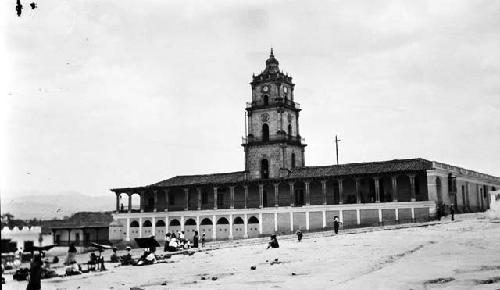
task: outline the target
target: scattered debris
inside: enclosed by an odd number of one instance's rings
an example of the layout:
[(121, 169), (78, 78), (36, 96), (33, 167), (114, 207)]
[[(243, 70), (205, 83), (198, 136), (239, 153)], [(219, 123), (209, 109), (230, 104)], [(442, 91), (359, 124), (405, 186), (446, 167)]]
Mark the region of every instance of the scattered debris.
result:
[(475, 280), (475, 283), (478, 284), (492, 284), (499, 283), (500, 281), (500, 277), (494, 277), (492, 278), (480, 280)]
[(424, 284), (445, 284), (455, 280), (456, 279), (452, 277), (449, 277), (445, 278), (439, 278), (425, 281)]
[(251, 270), (256, 270), (256, 266), (254, 265), (255, 266), (251, 266)]

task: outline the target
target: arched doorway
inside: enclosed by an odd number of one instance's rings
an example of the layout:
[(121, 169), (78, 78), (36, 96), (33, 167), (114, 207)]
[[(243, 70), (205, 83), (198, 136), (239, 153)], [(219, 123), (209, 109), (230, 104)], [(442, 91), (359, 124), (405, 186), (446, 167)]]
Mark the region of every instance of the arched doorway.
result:
[(236, 217), (233, 222), (233, 237), (234, 239), (243, 238), (244, 236), (244, 220), (240, 217)]
[(142, 237), (149, 237), (155, 234), (153, 233), (152, 232), (152, 222), (150, 220), (146, 220), (143, 222), (142, 233)]
[(216, 236), (217, 240), (226, 239), (228, 239), (230, 230), (229, 227), (230, 227), (229, 222), (226, 217), (222, 217), (218, 219), (216, 225)]
[(196, 224), (196, 220), (192, 218), (187, 218), (189, 219), (185, 220), (184, 225), (185, 238), (190, 240), (194, 237), (194, 233), (197, 229)]
[(171, 219), (169, 223), (169, 230), (171, 233), (175, 233), (177, 236), (177, 232), (180, 231), (181, 227), (180, 221), (177, 219)]
[(264, 179), (268, 179), (269, 177), (269, 163), (267, 159), (262, 159), (261, 162), (261, 178)]
[(139, 231), (139, 226), (140, 226), (138, 221), (136, 220), (135, 220), (130, 223), (130, 231), (129, 235), (132, 241), (134, 238), (138, 238), (140, 236)]
[(269, 141), (269, 128), (268, 124), (263, 124), (262, 127), (262, 138), (264, 142)]
[(203, 218), (201, 222), (200, 223), (200, 237), (204, 232), (206, 240), (212, 240), (213, 235), (212, 234), (213, 227), (213, 223), (211, 219), (207, 218)]
[(165, 233), (166, 235), (165, 229), (166, 231), (166, 225), (164, 221), (162, 220), (157, 220), (155, 224), (155, 236), (157, 240), (164, 240), (165, 238)]
[(257, 217), (253, 216), (251, 216), (248, 220), (248, 226), (247, 224), (248, 230), (247, 229), (248, 236), (249, 238), (254, 237), (258, 237), (259, 235), (259, 220)]

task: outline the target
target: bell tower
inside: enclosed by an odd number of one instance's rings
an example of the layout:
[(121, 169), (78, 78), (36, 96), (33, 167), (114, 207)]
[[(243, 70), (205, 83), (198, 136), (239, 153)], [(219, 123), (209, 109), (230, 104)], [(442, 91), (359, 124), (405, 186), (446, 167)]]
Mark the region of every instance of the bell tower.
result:
[(299, 104), (294, 101), (294, 85), (291, 77), (279, 70), (279, 61), (275, 58), (271, 47), (270, 57), (266, 60), (266, 68), (258, 75), (253, 75), (251, 84), (252, 92), (252, 101), (246, 104), (247, 117), (246, 123), (248, 135), (243, 138), (242, 145), (245, 151), (245, 167), (250, 179), (260, 179), (277, 178), (287, 174), (288, 170), (305, 165), (304, 151), (306, 145), (299, 132), (299, 114), (301, 110)]

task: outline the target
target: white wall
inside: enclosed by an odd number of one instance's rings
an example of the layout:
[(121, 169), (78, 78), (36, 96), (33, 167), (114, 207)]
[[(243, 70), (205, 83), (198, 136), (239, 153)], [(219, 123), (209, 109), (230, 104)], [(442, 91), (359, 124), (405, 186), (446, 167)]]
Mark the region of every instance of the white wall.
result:
[[(24, 247), (24, 241), (33, 241), (35, 246), (44, 246), (52, 244), (53, 239), (51, 234), (46, 234), (42, 235), (41, 227), (33, 227), (29, 228), (24, 226), (22, 230), (15, 226), (12, 230), (5, 226), (1, 231), (1, 239), (11, 239), (11, 241), (16, 242), (18, 248)], [(42, 236), (42, 241), (40, 244), (39, 239)]]

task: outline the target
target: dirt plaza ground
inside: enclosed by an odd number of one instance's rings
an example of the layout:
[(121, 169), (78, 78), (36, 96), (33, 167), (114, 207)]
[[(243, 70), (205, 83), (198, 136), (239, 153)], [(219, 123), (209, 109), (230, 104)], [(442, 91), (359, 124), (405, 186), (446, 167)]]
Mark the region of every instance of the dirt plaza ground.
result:
[[(158, 264), (142, 267), (116, 267), (110, 263), (108, 271), (71, 277), (57, 278), (42, 281), (42, 289), (128, 289), (135, 287), (146, 289), (177, 289), (181, 288), (224, 289), (376, 289), (500, 289), (500, 223), (489, 220), (480, 214), (457, 215), (454, 223), (447, 217), (440, 222), (352, 230), (333, 236), (331, 232), (305, 234), (304, 240), (298, 244), (294, 236), (279, 237), (280, 249), (266, 249), (267, 239), (225, 242), (209, 245), (212, 250), (189, 255), (172, 256), (168, 263)], [(26, 282), (15, 282), (10, 276), (2, 289), (26, 289)]]

